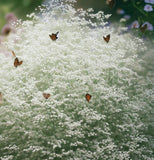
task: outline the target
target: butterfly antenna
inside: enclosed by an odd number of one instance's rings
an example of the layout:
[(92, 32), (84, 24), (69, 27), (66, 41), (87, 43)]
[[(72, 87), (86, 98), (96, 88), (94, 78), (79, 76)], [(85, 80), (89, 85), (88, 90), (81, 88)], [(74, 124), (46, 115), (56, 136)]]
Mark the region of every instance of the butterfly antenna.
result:
[(14, 52), (13, 50), (12, 52), (13, 56), (16, 57), (15, 53)]

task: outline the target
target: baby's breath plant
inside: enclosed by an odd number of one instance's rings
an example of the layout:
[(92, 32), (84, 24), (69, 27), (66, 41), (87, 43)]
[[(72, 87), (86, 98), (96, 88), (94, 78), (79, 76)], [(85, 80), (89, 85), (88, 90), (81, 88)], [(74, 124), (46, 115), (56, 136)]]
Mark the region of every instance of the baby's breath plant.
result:
[[(147, 50), (142, 40), (133, 36), (129, 33), (123, 34), (119, 34), (115, 29), (110, 26), (106, 26), (105, 19), (110, 16), (100, 12), (94, 14), (92, 9), (85, 10), (81, 9), (75, 10), (72, 3), (65, 3), (58, 1), (53, 1), (46, 7), (40, 8), (41, 11), (39, 16), (33, 13), (28, 16), (29, 20), (17, 24), (17, 32), (14, 39), (9, 35), (7, 42), (3, 43), (10, 52), (10, 57), (0, 53), (0, 91), (3, 98), (0, 105), (0, 159), (17, 160), (31, 160), (35, 159), (46, 160), (52, 159), (56, 160), (70, 160), (74, 159), (87, 160), (116, 160), (141, 159), (145, 160), (153, 158), (153, 142), (151, 128), (152, 114), (152, 88), (153, 76), (152, 67), (147, 66), (147, 63), (152, 63), (152, 50)], [(16, 67), (14, 65), (15, 56), (24, 63)], [(48, 34), (58, 33), (58, 39), (52, 40)], [(104, 40), (103, 36), (110, 34), (110, 39), (108, 43)], [(85, 98), (85, 94), (90, 94), (91, 98), (89, 102)], [(47, 93), (51, 96), (46, 99), (42, 93)], [(149, 57), (145, 56), (147, 52)]]

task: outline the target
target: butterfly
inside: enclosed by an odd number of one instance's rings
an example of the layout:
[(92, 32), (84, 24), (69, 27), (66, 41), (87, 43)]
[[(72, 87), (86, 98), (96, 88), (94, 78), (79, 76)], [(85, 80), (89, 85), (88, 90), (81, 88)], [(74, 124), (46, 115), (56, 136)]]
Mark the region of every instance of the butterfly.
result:
[(103, 35), (104, 40), (108, 43), (110, 39), (110, 34), (108, 34), (105, 38)]
[(115, 5), (116, 1), (114, 0), (107, 0), (106, 3), (109, 7), (109, 8), (113, 8)]
[(88, 102), (89, 102), (92, 96), (90, 94), (86, 94), (86, 96), (85, 97)]
[(57, 36), (59, 32), (56, 33), (54, 34), (55, 33), (49, 34), (49, 37), (53, 40), (55, 40), (59, 38)]
[(0, 93), (0, 104), (4, 103), (3, 102), (3, 97), (1, 91)]
[(147, 28), (147, 24), (142, 25), (144, 26), (140, 25), (140, 27), (139, 27), (142, 32), (146, 32), (145, 31)]
[(16, 57), (14, 61), (14, 66), (16, 67), (22, 64), (24, 62), (22, 61), (18, 61), (20, 60)]
[(49, 93), (43, 93), (44, 98), (47, 99), (51, 96), (50, 95)]
[(12, 53), (15, 58), (16, 57), (14, 61), (14, 66), (16, 67), (22, 64), (24, 62), (22, 61), (19, 62), (19, 60), (16, 56), (13, 50)]

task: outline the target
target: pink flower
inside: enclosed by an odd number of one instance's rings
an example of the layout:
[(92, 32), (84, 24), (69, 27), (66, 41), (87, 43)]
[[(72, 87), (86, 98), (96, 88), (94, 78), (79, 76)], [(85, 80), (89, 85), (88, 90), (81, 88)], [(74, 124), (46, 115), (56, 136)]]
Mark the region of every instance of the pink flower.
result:
[(120, 14), (120, 15), (125, 13), (125, 11), (123, 9), (119, 8), (118, 8), (116, 12), (118, 13), (116, 14)]
[(139, 28), (139, 23), (136, 19), (133, 23), (132, 21), (131, 28)]
[(15, 13), (8, 13), (5, 17), (5, 18), (8, 23), (13, 23), (11, 22), (17, 21), (17, 17), (13, 14)]
[(144, 0), (145, 4), (146, 3), (154, 4), (154, 0)]
[(5, 24), (1, 31), (2, 35), (8, 35), (12, 30), (14, 32), (16, 30), (12, 28), (10, 24)]
[(144, 9), (146, 12), (150, 12), (154, 10), (153, 9), (151, 5), (147, 4), (144, 6)]
[(153, 25), (148, 22), (146, 22), (143, 24), (142, 25), (143, 27), (146, 23), (147, 25), (147, 30), (153, 31)]

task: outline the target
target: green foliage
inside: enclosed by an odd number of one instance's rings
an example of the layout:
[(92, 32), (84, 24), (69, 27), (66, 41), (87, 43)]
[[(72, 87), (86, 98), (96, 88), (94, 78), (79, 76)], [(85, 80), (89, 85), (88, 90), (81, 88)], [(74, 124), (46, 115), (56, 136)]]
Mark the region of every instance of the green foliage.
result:
[(32, 12), (39, 4), (40, 6), (43, 0), (0, 0), (0, 28), (2, 28), (5, 23), (6, 23), (4, 18), (5, 16), (8, 12), (12, 12), (16, 14), (19, 18), (25, 19), (26, 14), (28, 14)]
[[(116, 22), (127, 15), (131, 16), (130, 17), (124, 24), (127, 26), (130, 26), (136, 19), (139, 23), (139, 25), (144, 24), (142, 23), (148, 22), (154, 26), (154, 13), (153, 11), (149, 11), (149, 12), (144, 10), (145, 5), (151, 5), (154, 9), (154, 4), (147, 3), (143, 0), (116, 0), (115, 6), (113, 8), (109, 8), (109, 7), (106, 3), (107, 0), (89, 0), (88, 2), (85, 0), (82, 0), (78, 1), (78, 7), (90, 8), (94, 8), (95, 13), (96, 12), (100, 10), (104, 11), (105, 14), (112, 14), (112, 15), (109, 19), (109, 21), (114, 22)], [(153, 37), (154, 33), (152, 31), (146, 30), (146, 32), (145, 33), (141, 33), (138, 28), (137, 30), (136, 28), (135, 31), (137, 33), (137, 35), (143, 36), (143, 34), (149, 37)], [(125, 12), (121, 14), (119, 14), (117, 12), (118, 8), (119, 9), (121, 9)]]

